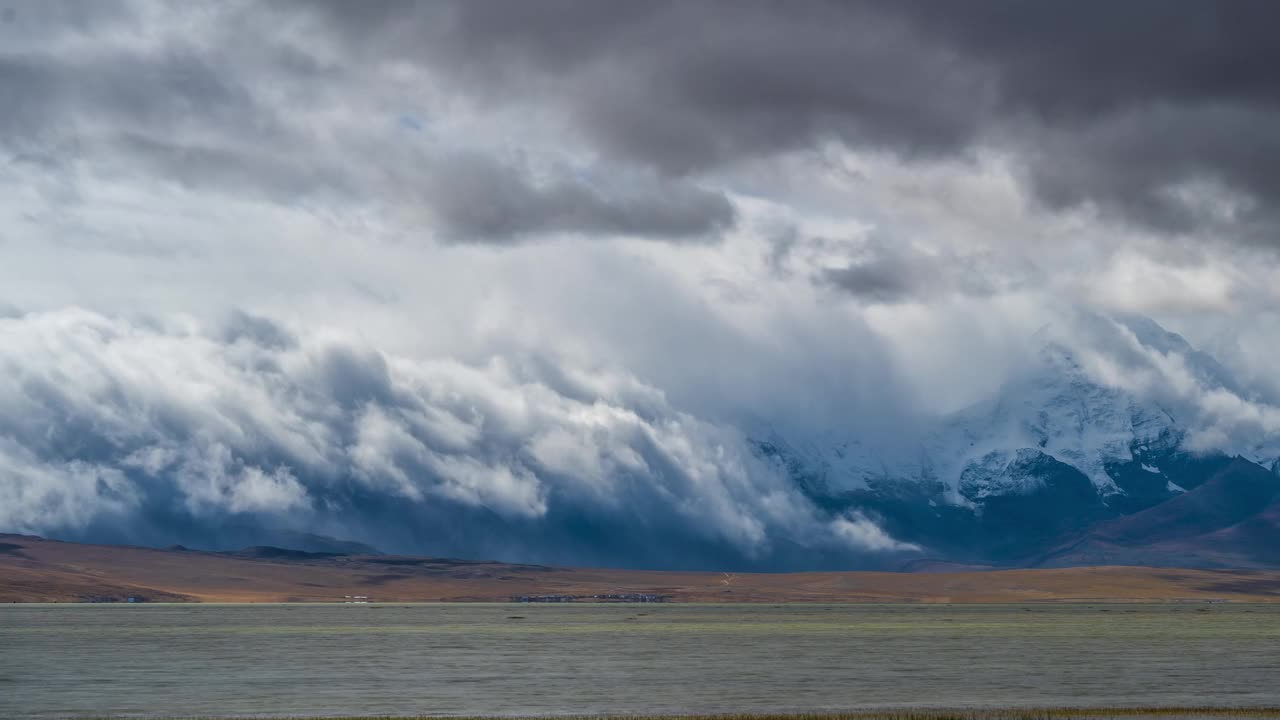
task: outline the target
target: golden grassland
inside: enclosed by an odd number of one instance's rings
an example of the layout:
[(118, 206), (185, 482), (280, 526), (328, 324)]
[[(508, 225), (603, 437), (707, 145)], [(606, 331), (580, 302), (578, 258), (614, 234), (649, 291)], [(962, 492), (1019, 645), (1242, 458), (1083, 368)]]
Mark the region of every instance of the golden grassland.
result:
[(1280, 571), (1109, 567), (931, 572), (824, 572), (762, 573), (674, 572), (550, 567), (493, 562), (371, 556), (248, 558), (225, 554), (119, 546), (86, 545), (10, 535), (0, 537), (0, 602), (76, 602), (137, 599), (172, 602), (341, 602), (345, 596), (361, 595), (382, 602), (505, 601), (524, 595), (559, 595), (582, 599), (611, 594), (647, 594), (672, 602), (951, 603), (1121, 602), (1207, 601), (1280, 602)]

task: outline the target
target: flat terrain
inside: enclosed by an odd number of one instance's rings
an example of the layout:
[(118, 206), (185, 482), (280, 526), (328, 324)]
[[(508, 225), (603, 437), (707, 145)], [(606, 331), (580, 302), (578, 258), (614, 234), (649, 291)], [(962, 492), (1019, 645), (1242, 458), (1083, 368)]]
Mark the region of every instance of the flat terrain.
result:
[[(0, 718), (348, 716), (692, 716), (718, 714), (857, 713), (865, 717), (894, 717), (909, 710), (922, 720), (1009, 710), (1003, 717), (1110, 717), (1118, 707), (1165, 708), (1169, 719), (1203, 717), (1189, 708), (1280, 708), (1279, 604), (1170, 603), (877, 604), (765, 603), (584, 603), (168, 604), (0, 604)], [(1052, 713), (1042, 708), (1078, 708), (1076, 714)]]
[(378, 601), (504, 601), (521, 596), (570, 596), (580, 600), (608, 594), (624, 600), (642, 595), (680, 602), (921, 602), (988, 603), (1059, 601), (1207, 601), (1260, 602), (1280, 600), (1280, 571), (1236, 571), (1127, 567), (1105, 567), (960, 572), (900, 573), (868, 572), (757, 573), (667, 572), (565, 568), (490, 562), (376, 555), (324, 555), (257, 547), (233, 554), (66, 543), (25, 536), (0, 535), (0, 602), (70, 602), (123, 601), (130, 597), (150, 601), (235, 602), (332, 602), (359, 595)]

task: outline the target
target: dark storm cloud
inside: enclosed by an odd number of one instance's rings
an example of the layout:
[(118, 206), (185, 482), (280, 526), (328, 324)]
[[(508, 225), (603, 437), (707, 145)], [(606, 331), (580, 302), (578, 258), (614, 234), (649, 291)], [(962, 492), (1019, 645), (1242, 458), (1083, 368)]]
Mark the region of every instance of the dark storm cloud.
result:
[(871, 301), (893, 303), (915, 298), (921, 295), (923, 278), (919, 267), (900, 257), (885, 257), (843, 267), (825, 270), (825, 279), (832, 284), (854, 295)]
[(962, 156), (976, 145), (1014, 152), (1039, 198), (1052, 208), (1095, 207), (1107, 214), (1171, 232), (1216, 229), (1263, 241), (1280, 202), (1280, 73), (1280, 44), (1274, 41), (1280, 6), (1264, 0), (1224, 3), (1195, 0), (1056, 4), (993, 0), (966, 3), (660, 2), (620, 6), (568, 1), (530, 3), (483, 1), (423, 5), (394, 2), (309, 4), (354, 55), (373, 53), (420, 60), (485, 102), (542, 101), (562, 107), (598, 146), (616, 157), (675, 174), (696, 173), (836, 138), (860, 148), (886, 149), (909, 158)]
[(974, 107), (990, 89), (947, 52), (914, 44), (906, 26), (857, 7), (820, 3), (645, 3), (628, 7), (559, 1), (547, 3), (481, 2), (406, 4), (397, 2), (300, 4), (306, 8), (320, 8), (330, 30), (357, 58), (372, 52), (420, 60), (458, 81), (459, 90), (494, 100), (537, 97), (566, 108), (598, 144), (619, 156), (677, 174), (806, 145), (827, 134), (931, 153), (962, 146), (979, 128), (980, 113)]
[(1266, 0), (1241, 0), (1226, 3), (1203, 0), (1134, 0), (1123, 3), (1086, 2), (1067, 5), (996, 0), (959, 4), (912, 1), (884, 4), (884, 10), (909, 17), (914, 24), (971, 56), (990, 64), (999, 75), (1008, 105), (1033, 111), (1050, 123), (1086, 122), (1097, 115), (1160, 101), (1195, 102), (1240, 101), (1265, 104), (1280, 100), (1280, 89), (1274, 69), (1280, 62), (1280, 45), (1275, 44), (1273, 29), (1280, 20), (1280, 7)]
[(705, 190), (684, 182), (660, 182), (648, 177), (629, 187), (604, 192), (599, 182), (569, 177), (555, 177), (540, 182), (517, 164), (504, 164), (486, 156), (457, 154), (440, 158), (425, 178), (422, 199), (445, 229), (447, 238), (456, 242), (502, 243), (541, 233), (565, 233), (639, 236), (673, 240), (713, 238), (732, 224), (736, 213), (724, 194)]
[(96, 127), (140, 129), (159, 135), (193, 123), (234, 126), (258, 114), (245, 90), (215, 66), (215, 61), (184, 51), (154, 55), (131, 52), (108, 52), (105, 57), (92, 56), (72, 61), (42, 53), (0, 53), (0, 128), (5, 131), (0, 141), (10, 146), (52, 134), (92, 134)]
[(846, 238), (804, 235), (793, 226), (785, 226), (768, 232), (771, 248), (767, 259), (771, 272), (780, 278), (803, 272), (815, 283), (842, 291), (865, 303), (892, 304), (929, 301), (949, 297), (984, 297), (1018, 290), (1035, 281), (1039, 274), (1035, 268), (1019, 260), (988, 252), (961, 254), (947, 247), (928, 249), (922, 248), (901, 237), (873, 232), (864, 237)]
[(950, 296), (982, 297), (1018, 289), (1027, 283), (1032, 274), (1027, 268), (1006, 264), (986, 256), (958, 256), (951, 254), (925, 254), (896, 244), (882, 243), (872, 245), (846, 264), (821, 270), (817, 279), (867, 302), (889, 304), (930, 300)]
[(5, 31), (13, 34), (8, 37), (18, 37), (43, 43), (67, 33), (82, 32), (96, 28), (115, 27), (136, 20), (136, 15), (128, 0), (101, 0), (89, 3), (72, 0), (43, 0), (39, 2), (6, 2), (0, 6), (0, 24), (8, 25)]
[[(216, 188), (281, 202), (319, 194), (329, 201), (424, 203), (452, 241), (503, 243), (544, 234), (629, 235), (675, 240), (713, 238), (733, 221), (728, 200), (691, 176), (730, 177), (735, 163), (816, 147), (829, 140), (918, 160), (966, 158), (975, 147), (1008, 152), (1043, 205), (1057, 210), (1084, 207), (1170, 233), (1210, 230), (1221, 236), (1264, 242), (1274, 238), (1280, 195), (1280, 46), (1268, 35), (1280, 15), (1275, 3), (1140, 0), (1120, 5), (1023, 3), (1006, 0), (967, 3), (659, 2), (618, 6), (578, 0), (409, 3), (387, 0), (364, 3), (312, 2), (219, 8), (205, 15), (209, 44), (181, 36), (131, 5), (25, 4), (2, 26), (7, 48), (0, 52), (0, 127), (10, 153), (30, 158), (111, 157), (116, 164), (196, 188)], [(677, 185), (637, 188), (554, 175), (546, 180), (474, 148), (468, 161), (440, 151), (413, 170), (414, 154), (397, 152), (395, 139), (350, 130), (333, 132), (299, 119), (282, 99), (342, 98), (338, 105), (360, 114), (375, 111), (367, 89), (394, 62), (406, 62), (427, 70), (477, 107), (538, 108), (568, 120), (582, 135), (564, 139), (564, 151), (597, 151), (598, 176), (647, 170), (686, 179)], [(162, 40), (149, 45), (93, 46), (94, 41), (132, 33)], [(387, 187), (376, 168), (390, 168), (405, 187)], [(76, 36), (75, 52), (59, 52), (52, 40)], [(263, 35), (263, 27), (293, 28), (294, 34)], [(457, 174), (432, 177), (432, 166)]]
[(1236, 218), (1246, 236), (1275, 242), (1274, 230), (1249, 224), (1256, 221), (1275, 222), (1280, 193), (1280, 50), (1272, 31), (1280, 21), (1280, 5), (1262, 0), (1223, 3), (1204, 0), (1139, 0), (1135, 2), (1058, 4), (989, 0), (963, 4), (912, 2), (892, 5), (925, 33), (984, 66), (1000, 85), (999, 112), (1029, 126), (1029, 142), (1041, 150), (1028, 152), (1033, 181), (1041, 197), (1057, 207), (1090, 202), (1166, 230), (1185, 230), (1212, 223), (1211, 210), (1176, 198), (1177, 184), (1201, 182), (1239, 193), (1258, 205), (1255, 213)]
[[(201, 191), (212, 191), (285, 205), (314, 200), (332, 206), (375, 204), (404, 210), (423, 206), (447, 241), (500, 244), (547, 234), (622, 235), (665, 240), (713, 240), (734, 221), (734, 210), (725, 195), (684, 182), (668, 183), (649, 177), (622, 183), (606, 171), (591, 179), (491, 158), (483, 142), (466, 151), (454, 151), (446, 139), (414, 144), (390, 122), (328, 126), (336, 109), (360, 119), (384, 113), (368, 84), (377, 71), (369, 67), (321, 62), (304, 47), (253, 36), (276, 10), (215, 8), (203, 17), (210, 43), (195, 42), (166, 26), (167, 15), (146, 22), (144, 13), (76, 11), (74, 5), (56, 5), (36, 16), (22, 13), (1, 28), (0, 65), (0, 151), (15, 159), (55, 167), (83, 161), (84, 168), (116, 177), (141, 176)], [(64, 35), (75, 39), (66, 53), (47, 42)], [(309, 110), (327, 116), (317, 124), (304, 116)], [(138, 43), (131, 33), (152, 36), (156, 42)], [(117, 43), (98, 36), (117, 32)], [(332, 93), (340, 102), (324, 102)]]
[[(0, 47), (0, 155), (54, 169), (81, 162), (86, 169), (120, 179), (139, 175), (196, 189), (225, 191), (288, 204), (316, 192), (345, 190), (345, 173), (318, 164), (304, 146), (305, 139), (284, 125), (277, 110), (257, 100), (246, 83), (223, 58), (190, 47), (134, 48), (91, 45), (91, 51), (57, 52), (53, 48), (6, 54)], [(100, 22), (81, 31), (88, 37), (105, 29)]]

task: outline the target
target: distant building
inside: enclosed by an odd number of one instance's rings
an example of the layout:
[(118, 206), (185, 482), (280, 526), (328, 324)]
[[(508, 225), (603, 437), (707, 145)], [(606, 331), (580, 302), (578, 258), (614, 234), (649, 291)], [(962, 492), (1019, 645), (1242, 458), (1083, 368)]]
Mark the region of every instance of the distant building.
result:
[(511, 598), (512, 602), (527, 603), (557, 603), (583, 601), (644, 603), (657, 602), (664, 602), (668, 596), (645, 593), (605, 593), (586, 596), (564, 595), (529, 595), (515, 596)]

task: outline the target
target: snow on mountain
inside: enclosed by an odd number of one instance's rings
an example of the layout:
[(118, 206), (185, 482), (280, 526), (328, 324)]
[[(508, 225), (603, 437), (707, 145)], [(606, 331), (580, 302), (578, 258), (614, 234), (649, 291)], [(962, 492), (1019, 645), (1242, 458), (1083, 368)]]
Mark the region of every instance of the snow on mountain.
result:
[(1148, 317), (1130, 314), (1115, 317), (1116, 324), (1131, 332), (1140, 346), (1167, 356), (1174, 355), (1179, 357), (1184, 365), (1202, 386), (1209, 389), (1223, 389), (1242, 396), (1246, 394), (1234, 379), (1229, 371), (1212, 356), (1193, 347), (1181, 336), (1167, 330)]
[[(1184, 424), (1193, 411), (1176, 406), (1176, 393), (1138, 392), (1115, 381), (1116, 375), (1148, 377), (1148, 385), (1157, 385), (1165, 364), (1174, 362), (1202, 388), (1242, 395), (1227, 370), (1213, 358), (1147, 318), (1086, 316), (1069, 333), (1057, 334), (1045, 328), (1031, 340), (1039, 346), (1024, 370), (1009, 378), (995, 396), (952, 415), (921, 423), (918, 436), (894, 442), (873, 442), (863, 438), (842, 437), (838, 431), (805, 440), (788, 440), (775, 433), (754, 441), (760, 453), (783, 465), (787, 473), (811, 494), (830, 496), (868, 490), (883, 493), (921, 492), (960, 505), (979, 503), (990, 497), (1033, 492), (1042, 481), (1031, 469), (1042, 456), (1071, 466), (1088, 478), (1103, 498), (1125, 493), (1112, 475), (1117, 467), (1130, 463), (1168, 494), (1183, 490), (1161, 467), (1161, 459), (1179, 451), (1190, 428)], [(1268, 437), (1245, 448), (1217, 448), (1270, 466), (1280, 455), (1278, 438)]]
[(944, 477), (967, 478), (959, 491), (966, 499), (1020, 491), (1022, 481), (1007, 471), (1024, 451), (1034, 449), (1082, 471), (1104, 495), (1119, 491), (1106, 469), (1108, 463), (1131, 460), (1133, 443), (1148, 443), (1176, 429), (1172, 416), (1157, 405), (1140, 402), (1122, 390), (1095, 382), (1068, 348), (1051, 341), (1041, 348), (1032, 367), (1008, 383), (991, 403), (969, 408), (946, 420), (935, 436), (932, 452), (938, 459), (938, 465), (947, 469)]

